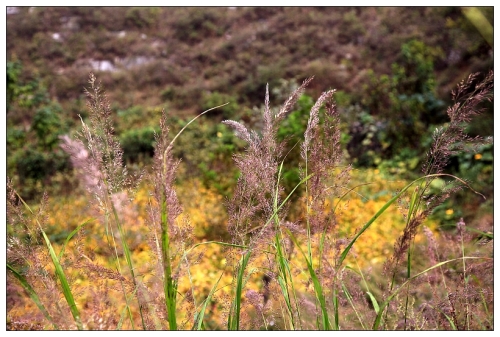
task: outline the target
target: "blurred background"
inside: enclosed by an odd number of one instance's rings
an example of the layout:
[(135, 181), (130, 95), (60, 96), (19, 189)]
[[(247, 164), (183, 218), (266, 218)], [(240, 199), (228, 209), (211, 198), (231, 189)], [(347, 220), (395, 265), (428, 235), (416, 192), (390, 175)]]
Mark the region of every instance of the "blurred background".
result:
[[(237, 120), (252, 128), (259, 128), (266, 84), (270, 84), (271, 106), (279, 107), (291, 91), (307, 77), (314, 76), (314, 80), (280, 130), (280, 137), (292, 136), (290, 148), (300, 139), (307, 122), (309, 109), (323, 90), (337, 89), (335, 98), (342, 117), (342, 138), (346, 161), (358, 168), (371, 168), (408, 178), (418, 173), (434, 128), (447, 122), (446, 108), (451, 102), (451, 89), (472, 72), (484, 73), (493, 68), (493, 7), (468, 8), (452, 7), (258, 7), (254, 8), (234, 7), (186, 8), (166, 7), (7, 7), (7, 173), (26, 200), (36, 200), (44, 189), (53, 195), (65, 196), (74, 192), (78, 184), (73, 178), (68, 156), (59, 147), (59, 136), (67, 134), (73, 137), (80, 126), (80, 115), (85, 121), (88, 116), (84, 92), (90, 72), (95, 73), (108, 96), (114, 114), (116, 135), (120, 139), (129, 170), (139, 170), (150, 164), (154, 143), (153, 132), (159, 130), (158, 123), (162, 108), (168, 113), (172, 134), (200, 111), (228, 102), (226, 106), (210, 113), (186, 131), (177, 143), (176, 156), (183, 159), (179, 181), (195, 177), (206, 187), (222, 195), (230, 194), (237, 174), (230, 157), (244, 146), (221, 121), (225, 119)], [(474, 181), (474, 187), (487, 196), (493, 196), (493, 145), (487, 145), (474, 154), (466, 154), (454, 157), (448, 172)], [(473, 122), (468, 131), (471, 135), (493, 136), (493, 110), (491, 105), (484, 114)], [(298, 152), (296, 148), (289, 156), (290, 164), (285, 176), (286, 183), (293, 187), (298, 181)], [(468, 208), (451, 213), (445, 204), (441, 218), (454, 224), (459, 217), (467, 215)], [(473, 214), (481, 206), (475, 198), (470, 205)]]

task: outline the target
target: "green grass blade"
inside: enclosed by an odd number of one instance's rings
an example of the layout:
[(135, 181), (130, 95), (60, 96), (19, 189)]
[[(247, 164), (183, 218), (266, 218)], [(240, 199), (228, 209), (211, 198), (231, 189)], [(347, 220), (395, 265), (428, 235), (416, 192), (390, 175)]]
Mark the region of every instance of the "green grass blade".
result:
[[(281, 243), (281, 238), (282, 236), (280, 228), (280, 222), (277, 214), (278, 212), (279, 184), (284, 161), (282, 161), (279, 167), (275, 191), (275, 195), (273, 201), (273, 208), (276, 231), (275, 239), (276, 259), (278, 262), (278, 279), (280, 286), (286, 305), (292, 331), (295, 330), (294, 318), (292, 304), (290, 296), (289, 287), (290, 285), (293, 296), (295, 297), (295, 291), (293, 284), (292, 276), (288, 262), (285, 256), (285, 250)], [(300, 311), (297, 305), (297, 312), (299, 321), (300, 323)]]
[[(116, 209), (113, 203), (111, 202), (112, 209), (115, 221), (120, 234), (122, 247), (129, 270), (131, 274), (132, 280), (135, 288), (138, 287), (134, 271), (134, 268), (130, 250), (127, 243), (125, 239), (126, 237), (125, 232), (122, 225), (120, 220)], [(144, 330), (146, 330), (145, 320), (144, 319), (142, 306), (138, 298), (137, 298), (142, 325)]]
[(288, 291), (287, 283), (280, 274), (278, 277), (278, 282), (280, 286), (285, 302), (288, 312), (289, 317), (292, 328), (293, 330), (293, 323), (292, 308), (290, 298)]
[(339, 260), (338, 265), (340, 266), (347, 256), (350, 250), (356, 241), (370, 226), (374, 222), (385, 212), (390, 205), (391, 205), (404, 193), (414, 184), (424, 179), (442, 176), (448, 176), (453, 178), (459, 181), (475, 193), (485, 198), (485, 196), (471, 188), (466, 182), (459, 178), (455, 176), (448, 174), (441, 173), (443, 174), (432, 174), (421, 177), (413, 181), (407, 185), (398, 193), (385, 204), (363, 227), (355, 236), (341, 254)]
[[(38, 226), (44, 238), (46, 245), (55, 268), (56, 275), (60, 281), (63, 293), (68, 304), (73, 317), (79, 330), (84, 330), (80, 319), (80, 315), (66, 277), (57, 255), (54, 250), (49, 239), (46, 234), (37, 218), (35, 217)], [(15, 192), (20, 201), (21, 201), (30, 212), (30, 213), (34, 215), (34, 213), (29, 206), (21, 197), (17, 192)]]
[(170, 330), (177, 330), (176, 311), (176, 296), (177, 290), (176, 283), (172, 276), (172, 269), (170, 261), (170, 240), (168, 232), (167, 212), (166, 197), (163, 195), (161, 215), (161, 225), (162, 231), (161, 235), (163, 268), (164, 276), (164, 292)]
[(337, 289), (333, 289), (332, 298), (334, 314), (334, 322), (333, 329), (337, 331), (340, 330), (339, 315), (339, 307), (338, 294)]
[(237, 284), (235, 296), (233, 304), (234, 308), (234, 312), (232, 316), (230, 321), (229, 330), (235, 330), (233, 331), (239, 330), (240, 317), (241, 303), (241, 296), (244, 283), (243, 276), (244, 278), (244, 272), (248, 264), (251, 253), (250, 249), (249, 251), (244, 254), (241, 259), (237, 278)]
[(58, 257), (60, 261), (62, 259), (65, 249), (70, 240), (81, 228), (83, 226), (91, 221), (93, 219), (89, 219), (79, 225), (76, 229), (71, 232), (66, 239), (64, 244), (60, 252)]
[(360, 315), (354, 304), (352, 296), (349, 291), (345, 285), (346, 284), (342, 284), (342, 289), (345, 295), (354, 311), (364, 331), (366, 328)]
[(304, 257), (308, 268), (309, 274), (313, 282), (313, 284), (317, 298), (320, 303), (322, 314), (322, 318), (323, 330), (330, 330), (331, 326), (328, 315), (328, 312), (326, 307), (326, 303), (321, 284), (318, 279), (311, 263), (308, 259), (306, 254), (305, 254), (292, 233), (286, 228), (284, 228), (285, 230), (299, 250)]
[(120, 319), (115, 330), (121, 330), (125, 317), (129, 308), (128, 303), (123, 309), (120, 316)]
[(454, 323), (452, 318), (450, 317), (440, 309), (435, 307), (428, 304), (429, 306), (438, 311), (442, 314), (443, 314), (450, 324), (451, 328), (456, 331), (458, 330), (455, 324)]
[(224, 106), (230, 103), (228, 101), (227, 103), (208, 109), (199, 114), (188, 122), (176, 135), (169, 144), (170, 145), (166, 148), (168, 149), (172, 147), (174, 142), (187, 127), (197, 119), (208, 112)]
[(80, 318), (80, 314), (78, 310), (72, 293), (70, 287), (59, 260), (53, 248), (49, 239), (43, 230), (40, 228), (50, 254), (53, 263), (55, 267), (56, 274), (61, 284), (62, 290), (71, 312), (79, 330), (82, 330), (83, 328)]
[(471, 227), (465, 226), (465, 229), (472, 232), (479, 234), (480, 234), (481, 237), (485, 237), (492, 240), (494, 239), (494, 237), (493, 233), (485, 232), (476, 229)]
[(366, 292), (370, 299), (375, 312), (377, 315), (380, 311), (380, 308), (378, 303), (376, 299), (372, 293), (368, 291)]
[[(481, 300), (484, 310), (485, 313), (487, 317), (489, 317), (493, 318), (493, 317), (490, 312), (487, 305), (486, 300), (484, 296), (483, 292), (479, 292), (480, 296), (481, 296)], [(480, 283), (478, 278), (474, 275), (471, 275), (471, 276), (474, 280), (475, 281), (479, 284)]]
[[(163, 262), (164, 284), (165, 302), (167, 310), (170, 330), (177, 330), (176, 311), (177, 280), (176, 282), (172, 276), (172, 267), (170, 261), (170, 240), (168, 232), (168, 228), (166, 196), (163, 194), (160, 202), (161, 208), (161, 228), (162, 258)], [(163, 160), (163, 170), (166, 174), (167, 168), (167, 154), (173, 146), (173, 145), (176, 140), (188, 126), (201, 116), (208, 112), (228, 104), (230, 103), (226, 103), (204, 111), (192, 119), (176, 134), (164, 151)]]
[(193, 327), (193, 331), (196, 327), (196, 330), (202, 330), (203, 328), (203, 321), (206, 310), (206, 308), (212, 297), (214, 293), (216, 288), (220, 281), (224, 273), (221, 273), (220, 277), (212, 288), (204, 302), (200, 311), (196, 316), (195, 319), (195, 323)]
[(40, 310), (48, 321), (53, 325), (54, 329), (59, 330), (59, 328), (50, 315), (43, 304), (41, 302), (36, 292), (31, 286), (25, 278), (25, 277), (16, 271), (13, 267), (8, 264), (7, 265), (7, 269), (11, 271), (21, 284), (22, 286), (26, 291), (30, 297)]
[[(115, 330), (121, 330), (124, 322), (125, 316), (128, 313), (131, 318), (131, 316), (130, 305), (129, 305), (131, 298), (133, 298), (137, 291), (137, 288), (135, 288), (133, 293), (128, 297), (126, 296), (125, 298), (126, 304), (121, 313), (120, 318), (120, 319)], [(131, 319), (132, 330), (134, 330), (133, 320)], [(123, 288), (123, 283), (122, 286)]]
[(399, 292), (401, 290), (410, 282), (414, 279), (428, 272), (429, 271), (442, 266), (449, 263), (466, 259), (490, 259), (492, 258), (478, 257), (464, 257), (462, 258), (458, 258), (445, 261), (438, 263), (431, 267), (413, 276), (407, 280), (398, 288), (383, 302), (375, 319), (372, 328), (373, 330), (377, 330), (380, 325), (381, 319), (382, 314), (385, 308)]

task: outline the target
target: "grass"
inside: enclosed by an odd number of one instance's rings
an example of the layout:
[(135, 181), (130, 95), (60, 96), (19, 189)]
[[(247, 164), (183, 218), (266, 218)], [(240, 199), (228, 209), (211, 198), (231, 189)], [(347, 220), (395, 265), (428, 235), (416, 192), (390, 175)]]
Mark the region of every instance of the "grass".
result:
[[(452, 194), (464, 187), (479, 195), (468, 182), (444, 172), (448, 159), (467, 143), (483, 144), (485, 140), (467, 137), (464, 130), (472, 117), (480, 113), (480, 103), (492, 99), (493, 77), (492, 72), (480, 81), (474, 74), (459, 85), (454, 94), (455, 104), (448, 109), (450, 124), (436, 131), (420, 176), (396, 192), (362, 224), (343, 224), (341, 214), (347, 198), (357, 197), (366, 183), (351, 186), (351, 166), (345, 165), (340, 139), (339, 115), (333, 99), (335, 91), (324, 92), (312, 107), (301, 149), (300, 181), (288, 195), (282, 183), (283, 168), (286, 163), (285, 142), (277, 139), (277, 130), (311, 80), (307, 79), (290, 95), (281, 108), (272, 110), (267, 88), (263, 116), (262, 131), (249, 130), (239, 121), (224, 121), (247, 145), (245, 152), (233, 156), (240, 173), (233, 195), (225, 200), (228, 216), (227, 227), (232, 241), (196, 242), (192, 225), (180, 202), (175, 181), (179, 161), (173, 157), (173, 144), (194, 121), (215, 108), (202, 112), (170, 139), (167, 116), (162, 112), (152, 170), (134, 178), (123, 165), (123, 153), (113, 131), (110, 105), (95, 78), (91, 74), (89, 97), (90, 123), (82, 122), (82, 131), (77, 141), (64, 136), (64, 150), (69, 153), (81, 183), (93, 198), (92, 219), (81, 223), (65, 237), (62, 243), (54, 244), (47, 233), (46, 197), (36, 213), (8, 183), (8, 224), (11, 229), (7, 254), (8, 284), (19, 284), (39, 310), (40, 316), (31, 311), (13, 310), (8, 317), (8, 328), (14, 330), (33, 328), (70, 330), (113, 329), (200, 330), (224, 327), (229, 330), (285, 329), (296, 330), (432, 329), (493, 330), (492, 273), (493, 259), (488, 247), (478, 247), (470, 233), (478, 230), (471, 227), (467, 233), (464, 221), (457, 223), (457, 234), (441, 233), (438, 241), (424, 225), (431, 212)], [(403, 229), (381, 271), (359, 268), (356, 246), (395, 203), (402, 205)], [(196, 288), (196, 265), (203, 265), (216, 247), (226, 260), (221, 270), (212, 270), (214, 283), (206, 288)], [(132, 201), (140, 179), (149, 188), (147, 198), (147, 220), (136, 215)], [(293, 207), (302, 207), (302, 219), (289, 221), (290, 199), (299, 188), (305, 192)], [(438, 191), (429, 189), (436, 178), (450, 180)], [(343, 226), (360, 226), (353, 235), (346, 234)], [(133, 226), (140, 227), (144, 234), (135, 241)], [(416, 239), (422, 231), (428, 239), (426, 243)], [(483, 239), (493, 241), (493, 235), (486, 233)], [(98, 228), (94, 223), (104, 223), (104, 232)], [(91, 238), (103, 244), (88, 245)], [(84, 287), (78, 280), (87, 280)]]

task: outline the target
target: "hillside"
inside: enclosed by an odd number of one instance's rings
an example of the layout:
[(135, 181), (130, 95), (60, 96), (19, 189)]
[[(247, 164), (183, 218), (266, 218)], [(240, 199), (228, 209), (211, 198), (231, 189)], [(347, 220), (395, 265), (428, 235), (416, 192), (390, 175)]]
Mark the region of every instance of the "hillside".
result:
[[(124, 108), (133, 105), (167, 105), (177, 111), (198, 111), (205, 92), (218, 92), (235, 99), (240, 105), (251, 106), (260, 104), (265, 83), (275, 88), (281, 79), (300, 81), (310, 76), (316, 76), (310, 88), (316, 94), (329, 87), (355, 94), (366, 81), (366, 73), (370, 68), (377, 74), (390, 74), (392, 63), (398, 60), (402, 43), (416, 39), (426, 44), (432, 53), (439, 97), (447, 100), (451, 88), (471, 72), (488, 70), (493, 65), (492, 50), (473, 25), (464, 16), (460, 8), (351, 7), (229, 8), (141, 8), (41, 7), (37, 8), (18, 8), (18, 13), (7, 15), (7, 50), (8, 62), (18, 60), (23, 64), (26, 77), (38, 76), (49, 89), (51, 97), (65, 105), (80, 97), (90, 71), (95, 71), (106, 87), (112, 101)], [(493, 8), (483, 8), (487, 20), (493, 21)]]
[[(459, 7), (259, 7), (252, 8), (234, 7), (162, 7), (158, 8), (140, 7), (11, 7), (7, 16), (7, 59), (8, 73), (7, 137), (8, 173), (22, 185), (44, 184), (54, 186), (52, 177), (59, 172), (68, 172), (69, 162), (58, 146), (58, 135), (74, 133), (80, 126), (79, 116), (88, 116), (84, 91), (91, 71), (103, 85), (115, 114), (116, 132), (121, 138), (127, 160), (138, 164), (153, 154), (153, 131), (158, 130), (159, 113), (163, 108), (175, 121), (174, 126), (204, 110), (228, 102), (227, 106), (207, 115), (206, 119), (214, 123), (185, 140), (183, 150), (178, 152), (191, 172), (211, 175), (224, 170), (224, 166), (204, 157), (191, 158), (190, 146), (220, 153), (228, 164), (236, 141), (228, 129), (218, 123), (224, 119), (240, 120), (252, 127), (258, 124), (266, 83), (271, 89), (271, 105), (276, 106), (304, 79), (314, 76), (299, 110), (304, 110), (324, 90), (337, 89), (335, 97), (341, 113), (343, 136), (342, 141), (352, 161), (360, 166), (375, 166), (399, 153), (404, 153), (395, 161), (413, 159), (411, 170), (418, 169), (418, 157), (422, 155), (432, 130), (448, 120), (444, 110), (450, 102), (450, 93), (457, 83), (473, 72), (485, 73), (493, 67), (493, 50), (475, 22), (470, 20)], [(469, 130), (472, 135), (488, 136), (493, 134), (493, 114), (491, 108), (482, 118), (474, 122)], [(308, 116), (297, 112), (280, 135), (301, 134)], [(486, 23), (493, 22), (493, 7), (479, 8)]]

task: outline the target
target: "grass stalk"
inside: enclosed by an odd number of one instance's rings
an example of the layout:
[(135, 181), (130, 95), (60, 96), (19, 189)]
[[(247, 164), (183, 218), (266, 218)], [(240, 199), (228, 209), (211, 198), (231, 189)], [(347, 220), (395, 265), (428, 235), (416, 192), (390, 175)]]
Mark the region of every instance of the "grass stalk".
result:
[(408, 279), (398, 288), (393, 291), (388, 297), (380, 306), (379, 312), (376, 317), (372, 326), (372, 330), (378, 330), (381, 322), (381, 317), (384, 310), (392, 300), (401, 290), (405, 288), (405, 286), (413, 280), (422, 275), (434, 269), (442, 266), (449, 263), (461, 260), (470, 259), (490, 259), (492, 258), (480, 257), (462, 257), (460, 258), (452, 259), (441, 262), (434, 265), (415, 275)]
[(207, 297), (203, 302), (201, 306), (201, 308), (199, 312), (195, 314), (194, 324), (192, 330), (204, 330), (204, 328), (203, 321), (207, 306), (216, 290), (216, 288), (220, 281), (223, 275), (223, 273), (222, 272), (219, 278), (210, 291)]
[(61, 285), (64, 296), (77, 326), (78, 330), (83, 330), (83, 326), (80, 318), (80, 314), (75, 302), (72, 292), (59, 259), (52, 246), (50, 240), (43, 229), (37, 217), (32, 210), (28, 205), (21, 197), (17, 192), (15, 192), (17, 196), (27, 209), (35, 218), (35, 220), (42, 234), (54, 266), (56, 275)]
[[(361, 325), (363, 330), (366, 330), (366, 328), (358, 310), (357, 309), (353, 301), (353, 300), (352, 296), (347, 288), (343, 282), (342, 285), (342, 289), (346, 297), (354, 311)], [(339, 302), (337, 301), (336, 301), (337, 303)]]
[(165, 303), (167, 310), (169, 326), (169, 330), (177, 330), (176, 309), (177, 281), (172, 278), (172, 270), (170, 254), (170, 240), (168, 232), (168, 223), (167, 219), (168, 217), (166, 199), (165, 194), (162, 194), (161, 207), (161, 243), (164, 279), (164, 287)]
[[(161, 247), (163, 274), (163, 283), (166, 309), (167, 309), (169, 326), (170, 330), (177, 330), (176, 309), (176, 298), (178, 281), (173, 277), (172, 270), (172, 263), (170, 253), (171, 249), (170, 242), (168, 216), (167, 198), (166, 191), (163, 190), (161, 194), (160, 207), (160, 214), (161, 218), (160, 222), (161, 230)], [(163, 163), (162, 167), (163, 173), (163, 177), (166, 177), (169, 169), (167, 161), (169, 151), (171, 150), (175, 141), (186, 128), (197, 119), (208, 112), (228, 104), (228, 103), (206, 110), (199, 114), (188, 122), (174, 137), (164, 151), (163, 156)]]
[[(460, 235), (461, 245), (462, 261), (463, 273), (463, 277), (464, 293), (467, 294), (468, 282), (467, 272), (465, 258), (464, 260), (465, 254), (465, 250), (463, 236), (464, 230), (465, 229), (461, 228), (459, 229)], [(466, 307), (466, 314), (465, 312), (466, 318), (466, 322), (463, 324), (466, 325), (467, 330), (470, 330), (470, 321), (469, 302), (467, 296), (463, 296), (465, 297)], [(462, 220), (459, 224), (459, 225), (463, 224)]]
[(10, 270), (15, 277), (26, 291), (30, 297), (37, 306), (47, 320), (51, 323), (55, 330), (59, 330), (59, 328), (41, 301), (37, 293), (31, 286), (24, 276), (15, 270), (12, 266), (7, 263), (7, 269)]
[(279, 168), (279, 169), (274, 198), (273, 202), (273, 206), (275, 225), (275, 247), (276, 251), (275, 256), (278, 263), (278, 280), (286, 306), (291, 328), (293, 330), (295, 330), (294, 316), (291, 297), (289, 291), (289, 287), (293, 295), (295, 305), (295, 310), (298, 316), (298, 322), (300, 322), (300, 309), (298, 308), (292, 275), (288, 261), (285, 256), (286, 255), (285, 248), (282, 244), (282, 234), (280, 225), (280, 221), (277, 214), (278, 212), (278, 203), (279, 183), (283, 166), (283, 160)]
[(424, 179), (437, 177), (442, 176), (446, 176), (451, 177), (457, 180), (463, 184), (475, 193), (485, 198), (482, 194), (478, 192), (473, 189), (463, 180), (453, 175), (449, 174), (440, 173), (438, 174), (432, 174), (421, 177), (411, 182), (407, 185), (398, 193), (385, 204), (379, 210), (362, 228), (355, 236), (340, 255), (338, 265), (340, 266), (347, 256), (350, 250), (358, 238), (370, 227), (372, 223), (376, 221), (387, 209), (390, 206), (404, 193), (413, 185), (418, 182)]
[(240, 319), (241, 303), (241, 298), (242, 292), (244, 285), (244, 273), (249, 261), (252, 252), (250, 249), (244, 253), (240, 260), (238, 267), (236, 289), (232, 309), (228, 321), (228, 330), (236, 331), (239, 330)]
[(325, 297), (323, 293), (323, 289), (314, 269), (312, 265), (312, 261), (309, 260), (308, 255), (303, 251), (294, 235), (287, 229), (285, 227), (285, 230), (299, 250), (304, 257), (308, 268), (309, 274), (313, 282), (314, 289), (315, 291), (316, 297), (320, 304), (322, 329), (325, 330), (329, 330), (332, 328), (327, 310)]

